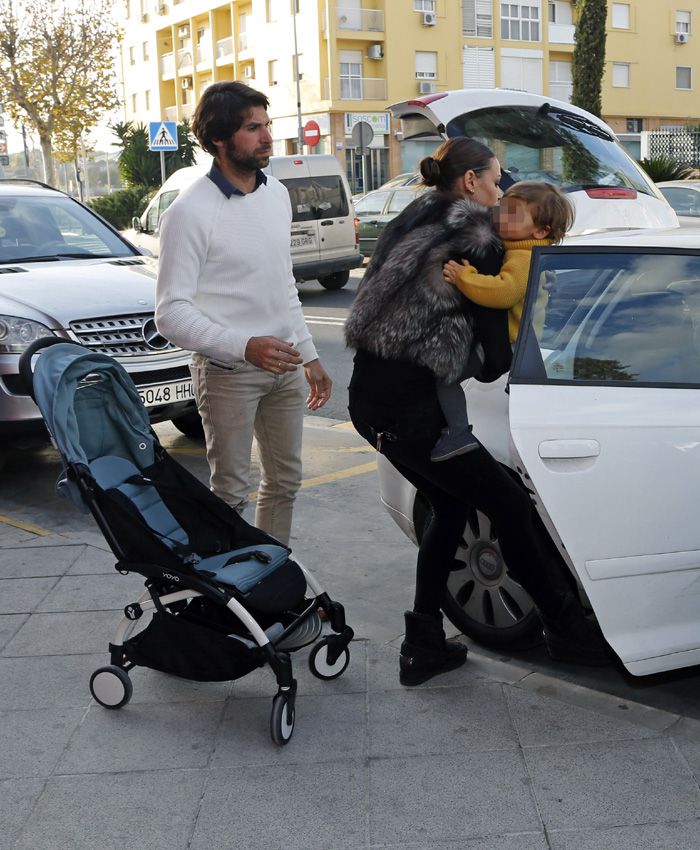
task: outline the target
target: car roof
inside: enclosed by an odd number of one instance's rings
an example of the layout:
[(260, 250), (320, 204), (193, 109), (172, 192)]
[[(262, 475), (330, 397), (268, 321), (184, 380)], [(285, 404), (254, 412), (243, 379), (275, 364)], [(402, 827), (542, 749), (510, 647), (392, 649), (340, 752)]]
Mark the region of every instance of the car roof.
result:
[(28, 179), (14, 178), (0, 178), (0, 194), (7, 195), (66, 195), (63, 191), (50, 185)]
[(700, 223), (697, 227), (669, 228), (653, 228), (634, 230), (626, 230), (608, 231), (568, 237), (564, 241), (564, 247), (608, 247), (679, 248), (700, 249)]

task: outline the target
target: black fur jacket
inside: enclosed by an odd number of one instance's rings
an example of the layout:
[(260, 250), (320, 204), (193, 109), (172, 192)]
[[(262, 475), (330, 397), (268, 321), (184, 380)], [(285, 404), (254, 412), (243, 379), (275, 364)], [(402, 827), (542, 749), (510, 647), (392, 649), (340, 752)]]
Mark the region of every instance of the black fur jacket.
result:
[(490, 211), (466, 199), (431, 191), (416, 199), (389, 224), (380, 238), (345, 325), (346, 344), (352, 348), (365, 350), (383, 359), (407, 361), (428, 368), (440, 379), (448, 383), (457, 382), (473, 340), (473, 319), (469, 311), (469, 301), (452, 285), (443, 279), (442, 266), (449, 259), (467, 259), (479, 268), (496, 265), (493, 273), (497, 272), (502, 254), (502, 244), (493, 230)]

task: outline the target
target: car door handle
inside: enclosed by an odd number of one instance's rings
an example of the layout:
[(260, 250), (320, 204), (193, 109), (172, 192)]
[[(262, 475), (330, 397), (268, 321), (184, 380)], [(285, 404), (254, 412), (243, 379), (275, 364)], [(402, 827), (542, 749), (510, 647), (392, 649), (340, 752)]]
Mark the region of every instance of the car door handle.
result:
[(320, 223), (322, 227), (323, 226), (330, 226), (334, 224), (334, 221), (332, 220), (325, 220)]
[(597, 440), (589, 439), (561, 439), (544, 441), (539, 444), (539, 456), (544, 459), (549, 458), (557, 459), (578, 458), (597, 457), (600, 453), (600, 445)]

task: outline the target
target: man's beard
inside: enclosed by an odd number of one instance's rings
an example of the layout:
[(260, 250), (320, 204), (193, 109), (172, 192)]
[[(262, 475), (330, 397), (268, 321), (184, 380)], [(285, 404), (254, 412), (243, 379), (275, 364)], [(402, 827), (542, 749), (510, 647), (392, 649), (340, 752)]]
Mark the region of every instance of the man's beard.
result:
[(227, 162), (234, 168), (239, 171), (256, 171), (267, 166), (271, 155), (271, 151), (267, 153), (255, 155), (240, 156), (236, 151), (235, 144), (229, 138), (224, 149), (224, 156)]

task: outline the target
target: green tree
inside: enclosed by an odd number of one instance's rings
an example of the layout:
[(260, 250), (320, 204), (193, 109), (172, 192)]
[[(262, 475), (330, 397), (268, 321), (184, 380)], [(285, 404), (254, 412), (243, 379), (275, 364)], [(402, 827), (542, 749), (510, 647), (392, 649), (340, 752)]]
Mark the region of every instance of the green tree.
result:
[(11, 119), (32, 125), (39, 138), (46, 177), (49, 183), (55, 183), (53, 152), (57, 145), (66, 156), (74, 156), (82, 133), (96, 125), (103, 114), (118, 105), (114, 71), (114, 52), (119, 39), (118, 28), (112, 16), (113, 0), (0, 0), (0, 97)]
[[(161, 183), (160, 153), (148, 150), (149, 135), (148, 130), (144, 125), (128, 122), (112, 124), (111, 128), (119, 140), (116, 145), (122, 149), (119, 155), (119, 170), (121, 178), (127, 186), (159, 187)], [(166, 177), (180, 168), (193, 165), (196, 157), (197, 144), (191, 132), (189, 121), (184, 119), (177, 126), (178, 150), (165, 152), (165, 163)]]
[(579, 0), (579, 16), (575, 32), (576, 42), (573, 55), (572, 75), (573, 85), (571, 102), (599, 117), (601, 116), (601, 93), (605, 59), (607, 0)]

